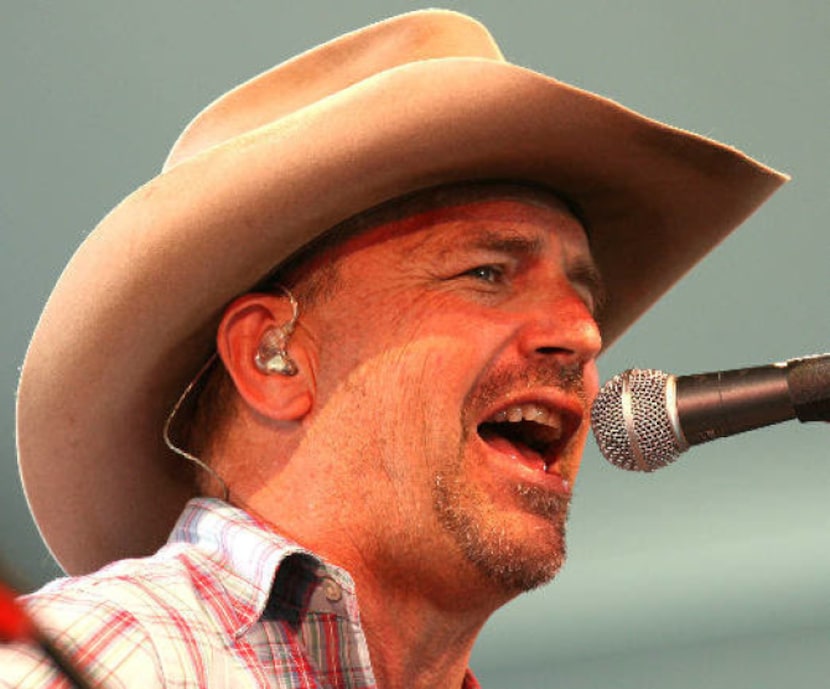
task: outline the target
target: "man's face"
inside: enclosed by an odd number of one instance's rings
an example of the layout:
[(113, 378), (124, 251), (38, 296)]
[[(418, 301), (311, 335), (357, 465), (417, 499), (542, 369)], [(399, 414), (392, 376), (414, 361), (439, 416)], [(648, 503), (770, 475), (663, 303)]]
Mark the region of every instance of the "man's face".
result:
[(316, 406), (308, 420), (305, 440), (331, 458), (328, 470), (338, 474), (351, 540), (367, 550), (365, 556), (439, 577), (458, 576), (460, 566), (473, 569), (486, 582), (510, 594), (542, 584), (553, 576), (564, 559), (564, 526), (571, 490), (578, 470), (588, 428), (587, 411), (597, 389), (596, 358), (601, 339), (592, 313), (597, 299), (598, 280), (584, 232), (578, 221), (556, 199), (517, 193), (509, 197), (489, 198), (431, 210), (364, 231), (336, 250), (338, 277), (335, 292), (304, 312), (299, 322), (316, 344)]

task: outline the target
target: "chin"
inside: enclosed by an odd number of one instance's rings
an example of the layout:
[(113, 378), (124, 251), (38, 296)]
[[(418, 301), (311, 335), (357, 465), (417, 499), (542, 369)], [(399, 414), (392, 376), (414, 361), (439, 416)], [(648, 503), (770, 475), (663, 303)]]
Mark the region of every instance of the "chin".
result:
[(565, 548), (563, 543), (553, 552), (540, 553), (536, 548), (524, 553), (521, 548), (517, 548), (511, 553), (509, 548), (498, 557), (488, 557), (480, 553), (467, 553), (468, 558), (486, 578), (502, 592), (509, 595), (514, 595), (532, 590), (550, 582), (560, 570), (565, 560)]
[(534, 589), (551, 581), (562, 567), (566, 557), (565, 526), (567, 519), (569, 501), (567, 497), (539, 490), (532, 486), (518, 485), (509, 511), (501, 511), (465, 491), (456, 483), (439, 480), (435, 483), (434, 501), (435, 511), (442, 525), (452, 536), (469, 562), (491, 583), (506, 595), (514, 595)]

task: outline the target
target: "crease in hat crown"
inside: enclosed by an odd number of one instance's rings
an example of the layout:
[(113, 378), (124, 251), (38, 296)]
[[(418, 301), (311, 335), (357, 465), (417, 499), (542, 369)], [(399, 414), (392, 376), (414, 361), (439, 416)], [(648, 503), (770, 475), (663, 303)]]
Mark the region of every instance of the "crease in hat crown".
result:
[(593, 250), (611, 294), (602, 334), (609, 345), (658, 298), (782, 184), (785, 177), (729, 147), (649, 119), (607, 99), (506, 62), (486, 28), (474, 20), (452, 11), (414, 12), (352, 32), (264, 72), (217, 99), (195, 118), (172, 148), (162, 173), (117, 205), (79, 247), (51, 295), (33, 335), (22, 370), (17, 405), (18, 458), (27, 498), (44, 540), (67, 573), (84, 573), (118, 558), (145, 555), (160, 547), (194, 487), (162, 440), (162, 427), (175, 400), (210, 354), (217, 319), (224, 305), (297, 250), (337, 223), (367, 208), (428, 186), (468, 180), (509, 179), (548, 186), (577, 202), (588, 221)]
[(198, 114), (185, 129), (173, 146), (162, 169), (166, 170), (206, 149), (276, 121), (381, 72), (415, 62), (443, 58), (474, 58), (503, 61), (502, 53), (486, 26), (466, 15), (451, 10), (417, 10), (354, 31), (307, 51), (254, 77), (219, 97)]

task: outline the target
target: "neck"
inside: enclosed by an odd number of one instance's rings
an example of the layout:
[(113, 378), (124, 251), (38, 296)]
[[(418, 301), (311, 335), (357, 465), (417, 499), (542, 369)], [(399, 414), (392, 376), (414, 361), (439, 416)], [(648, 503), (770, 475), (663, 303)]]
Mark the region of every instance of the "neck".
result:
[(497, 606), (476, 604), (472, 597), (465, 597), (467, 574), (459, 572), (455, 582), (456, 591), (452, 594), (446, 589), (424, 591), (426, 584), (411, 586), (418, 573), (392, 578), (378, 572), (378, 567), (364, 569), (359, 565), (350, 572), (356, 584), (364, 630), (378, 687), (402, 687), (442, 689), (459, 689), (462, 685), (474, 643), (485, 622)]

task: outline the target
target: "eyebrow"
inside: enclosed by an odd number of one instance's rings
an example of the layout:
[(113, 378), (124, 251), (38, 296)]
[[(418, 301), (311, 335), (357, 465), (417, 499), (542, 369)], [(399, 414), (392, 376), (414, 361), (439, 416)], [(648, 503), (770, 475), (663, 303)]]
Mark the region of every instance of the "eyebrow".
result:
[(507, 235), (503, 232), (496, 232), (484, 231), (477, 235), (473, 244), (476, 248), (511, 254), (519, 256), (535, 257), (541, 255), (544, 243), (540, 237), (529, 237), (521, 235)]

